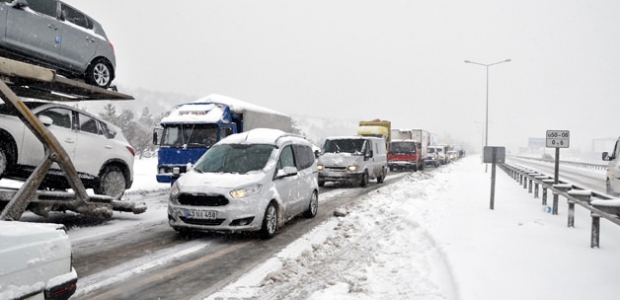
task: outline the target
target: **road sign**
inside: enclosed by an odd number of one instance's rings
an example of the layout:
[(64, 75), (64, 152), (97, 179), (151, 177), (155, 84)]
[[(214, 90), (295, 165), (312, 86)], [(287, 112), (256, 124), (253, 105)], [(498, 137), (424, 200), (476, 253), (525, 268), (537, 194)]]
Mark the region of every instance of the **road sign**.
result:
[(505, 163), (505, 158), (506, 154), (505, 147), (499, 147), (485, 146), (483, 149), (483, 162), (486, 163)]
[(546, 133), (546, 147), (549, 148), (569, 148), (570, 134), (568, 130), (547, 130)]

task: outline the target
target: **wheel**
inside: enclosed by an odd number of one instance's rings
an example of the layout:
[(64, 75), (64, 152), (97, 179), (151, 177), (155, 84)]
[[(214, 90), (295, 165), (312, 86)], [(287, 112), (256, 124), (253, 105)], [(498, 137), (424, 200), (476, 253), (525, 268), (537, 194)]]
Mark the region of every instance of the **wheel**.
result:
[(116, 199), (120, 199), (124, 193), (126, 185), (126, 180), (124, 175), (122, 171), (118, 166), (111, 165), (105, 167), (99, 178), (98, 186), (94, 188), (96, 194), (98, 194), (110, 196)]
[(310, 199), (309, 203), (308, 208), (304, 213), (304, 217), (309, 218), (313, 218), (317, 215), (318, 209), (318, 196), (316, 192), (313, 192)]
[(8, 168), (9, 161), (8, 152), (5, 145), (0, 145), (0, 180), (6, 172)]
[(261, 230), (261, 235), (263, 239), (267, 239), (272, 238), (275, 234), (277, 229), (278, 221), (278, 214), (277, 209), (274, 203), (270, 203), (266, 209)]
[(386, 175), (385, 174), (385, 169), (382, 168), (382, 171), (380, 175), (379, 176), (378, 178), (377, 176), (377, 182), (379, 183), (383, 183)]
[(105, 88), (109, 87), (112, 81), (113, 76), (113, 72), (112, 67), (110, 63), (103, 59), (100, 58), (93, 61), (89, 66), (86, 71), (85, 76), (85, 81), (90, 84), (97, 86), (101, 88)]
[(606, 192), (608, 195), (617, 196), (617, 194), (613, 192), (612, 188), (611, 187), (610, 181), (608, 179), (606, 182)]
[(418, 169), (422, 171), (423, 171), (425, 167), (425, 163), (421, 163), (423, 164), (420, 164)]
[(369, 172), (365, 171), (362, 176), (360, 183), (360, 186), (363, 187), (367, 187), (369, 179), (368, 173)]
[(439, 167), (439, 163), (438, 162), (434, 162), (434, 167), (437, 168)]
[(325, 184), (325, 182), (324, 181), (320, 181), (319, 179), (318, 183), (319, 187), (323, 187)]

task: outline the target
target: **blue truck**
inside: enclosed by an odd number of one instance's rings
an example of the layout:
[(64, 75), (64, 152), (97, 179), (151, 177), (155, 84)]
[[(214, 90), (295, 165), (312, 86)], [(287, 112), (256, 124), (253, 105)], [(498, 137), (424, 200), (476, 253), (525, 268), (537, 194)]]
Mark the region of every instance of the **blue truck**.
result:
[(215, 143), (229, 135), (246, 131), (256, 128), (268, 128), (279, 129), (286, 132), (292, 132), (292, 120), (290, 116), (265, 108), (222, 95), (213, 94), (192, 102), (175, 106), (160, 122), (161, 127), (154, 130), (153, 135), (153, 143), (159, 145), (158, 156), (158, 166), (157, 181), (163, 183), (172, 183), (184, 173)]

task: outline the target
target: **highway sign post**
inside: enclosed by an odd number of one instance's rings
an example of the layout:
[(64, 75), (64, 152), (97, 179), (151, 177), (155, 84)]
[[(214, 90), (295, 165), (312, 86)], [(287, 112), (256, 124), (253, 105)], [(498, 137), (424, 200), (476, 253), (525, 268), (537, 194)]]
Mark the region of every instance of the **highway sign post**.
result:
[(495, 180), (496, 175), (496, 163), (505, 163), (505, 147), (495, 147), (485, 146), (483, 150), (484, 150), (483, 155), (483, 163), (492, 163), (491, 186), (490, 209), (494, 209)]
[[(559, 184), (559, 164), (560, 148), (569, 148), (570, 142), (570, 132), (567, 130), (546, 130), (546, 148), (555, 148), (555, 165), (554, 180), (554, 184)], [(558, 194), (554, 194), (552, 213), (554, 215), (558, 215)]]

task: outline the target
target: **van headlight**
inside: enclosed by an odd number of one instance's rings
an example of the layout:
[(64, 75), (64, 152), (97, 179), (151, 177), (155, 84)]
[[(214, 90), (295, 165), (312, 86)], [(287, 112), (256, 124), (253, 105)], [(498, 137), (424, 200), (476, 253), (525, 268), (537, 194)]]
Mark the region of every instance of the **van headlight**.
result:
[(317, 167), (318, 171), (323, 171), (324, 170), (324, 166), (320, 164), (318, 164)]
[(239, 189), (233, 190), (229, 193), (233, 198), (238, 199), (248, 197), (256, 194), (260, 192), (262, 186), (260, 184), (257, 184), (250, 186)]
[(350, 165), (352, 166), (348, 166), (347, 169), (349, 171), (354, 172), (358, 170), (358, 166), (354, 165)]
[(180, 190), (179, 180), (175, 181), (171, 187), (169, 197), (170, 201), (178, 202), (177, 201), (177, 200), (181, 192)]

